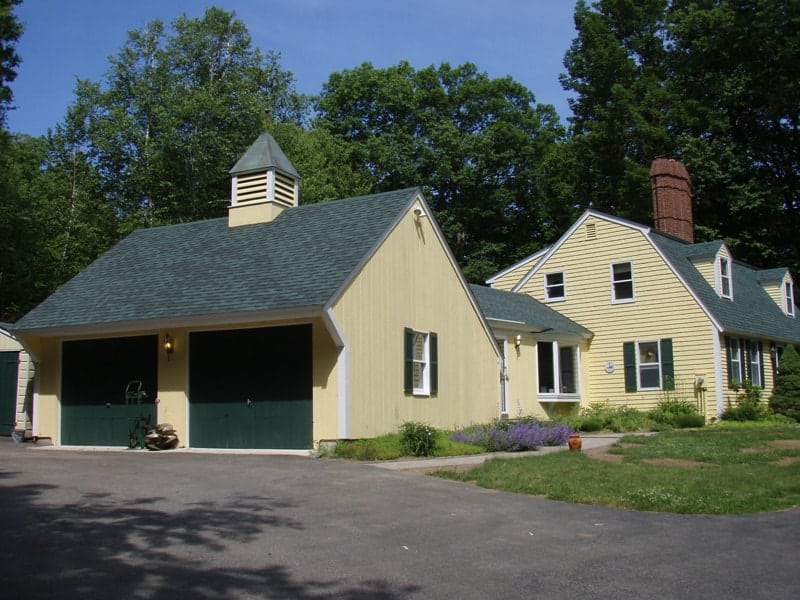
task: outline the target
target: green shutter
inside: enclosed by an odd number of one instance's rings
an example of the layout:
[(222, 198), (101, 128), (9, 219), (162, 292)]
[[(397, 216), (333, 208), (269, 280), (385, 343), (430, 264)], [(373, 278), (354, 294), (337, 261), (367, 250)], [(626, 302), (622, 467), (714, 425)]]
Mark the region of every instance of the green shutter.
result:
[(660, 340), (661, 365), (662, 375), (662, 385), (664, 390), (675, 390), (673, 351), (673, 346), (672, 339), (668, 338)]
[(414, 332), (409, 328), (404, 328), (404, 392), (409, 394), (413, 393), (413, 350)]
[(429, 335), (430, 372), (430, 391), (431, 395), (436, 395), (438, 392), (438, 341), (437, 334), (432, 331)]
[(627, 342), (623, 344), (624, 369), (625, 381), (625, 392), (635, 392), (637, 389), (636, 362), (635, 357), (635, 344), (632, 342)]
[(766, 380), (764, 369), (764, 351), (763, 345), (761, 341), (759, 341), (759, 360), (760, 374), (761, 380), (758, 385), (764, 389)]

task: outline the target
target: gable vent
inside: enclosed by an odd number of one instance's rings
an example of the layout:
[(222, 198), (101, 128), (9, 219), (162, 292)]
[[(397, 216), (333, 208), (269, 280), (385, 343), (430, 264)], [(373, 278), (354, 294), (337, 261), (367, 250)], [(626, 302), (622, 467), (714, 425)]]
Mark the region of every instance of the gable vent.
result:
[(592, 240), (596, 239), (596, 224), (594, 223), (588, 223), (586, 226), (586, 239), (588, 240)]

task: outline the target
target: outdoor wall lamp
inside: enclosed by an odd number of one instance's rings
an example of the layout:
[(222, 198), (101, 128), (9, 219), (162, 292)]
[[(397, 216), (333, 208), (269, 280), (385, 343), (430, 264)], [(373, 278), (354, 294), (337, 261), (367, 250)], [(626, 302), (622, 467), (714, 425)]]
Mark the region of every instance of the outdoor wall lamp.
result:
[(522, 339), (520, 334), (517, 334), (514, 340), (514, 344), (515, 348), (519, 348), (521, 344), (521, 339)]
[(168, 357), (174, 352), (174, 339), (167, 333), (164, 338), (163, 346), (166, 353)]

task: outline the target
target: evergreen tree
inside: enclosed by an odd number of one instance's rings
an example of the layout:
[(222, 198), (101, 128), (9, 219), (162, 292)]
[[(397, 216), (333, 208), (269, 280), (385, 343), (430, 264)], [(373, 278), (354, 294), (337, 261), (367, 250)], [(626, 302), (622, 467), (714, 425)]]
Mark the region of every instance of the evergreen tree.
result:
[(780, 366), (777, 374), (773, 393), (769, 401), (769, 406), (775, 412), (781, 414), (800, 422), (800, 356), (792, 345), (787, 345), (780, 359)]

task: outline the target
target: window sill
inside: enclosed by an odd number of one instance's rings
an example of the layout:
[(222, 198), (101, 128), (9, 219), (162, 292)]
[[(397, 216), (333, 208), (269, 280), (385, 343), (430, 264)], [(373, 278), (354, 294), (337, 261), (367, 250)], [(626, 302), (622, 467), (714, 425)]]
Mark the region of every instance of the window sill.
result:
[(564, 393), (560, 394), (552, 393), (539, 393), (537, 398), (540, 403), (579, 403), (581, 399), (579, 394), (568, 394)]

